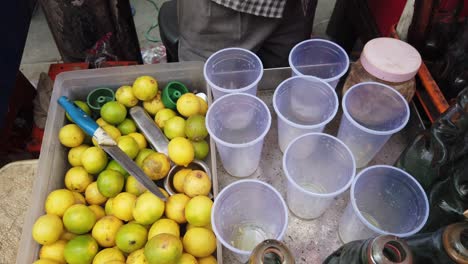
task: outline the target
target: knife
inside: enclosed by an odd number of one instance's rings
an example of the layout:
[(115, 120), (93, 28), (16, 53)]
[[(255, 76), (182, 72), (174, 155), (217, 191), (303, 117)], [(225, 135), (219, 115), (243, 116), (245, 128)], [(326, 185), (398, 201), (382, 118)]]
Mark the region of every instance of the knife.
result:
[(155, 122), (153, 120), (146, 112), (142, 107), (138, 106), (133, 106), (129, 111), (129, 113), (136, 125), (146, 138), (154, 150), (155, 150), (168, 156), (168, 147), (169, 141), (160, 128), (156, 126)]
[(90, 117), (82, 110), (66, 97), (63, 96), (58, 99), (59, 106), (60, 104), (70, 116), (73, 121), (87, 134), (93, 137), (97, 141), (99, 146), (133, 176), (147, 189), (152, 193), (166, 202), (166, 198), (155, 183), (146, 175), (140, 167), (118, 147), (116, 142)]

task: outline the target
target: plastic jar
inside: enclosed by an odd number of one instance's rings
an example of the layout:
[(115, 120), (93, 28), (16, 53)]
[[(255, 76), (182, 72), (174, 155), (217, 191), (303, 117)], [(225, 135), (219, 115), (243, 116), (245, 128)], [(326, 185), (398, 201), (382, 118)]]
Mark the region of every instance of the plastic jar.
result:
[(409, 103), (415, 92), (416, 87), (415, 76), (419, 69), (422, 61), (420, 54), (416, 49), (407, 43), (393, 38), (376, 38), (366, 43), (362, 52), (359, 60), (351, 66), (351, 69), (343, 88), (343, 95), (352, 86), (358, 83), (371, 81), (386, 84), (392, 87), (401, 93)]

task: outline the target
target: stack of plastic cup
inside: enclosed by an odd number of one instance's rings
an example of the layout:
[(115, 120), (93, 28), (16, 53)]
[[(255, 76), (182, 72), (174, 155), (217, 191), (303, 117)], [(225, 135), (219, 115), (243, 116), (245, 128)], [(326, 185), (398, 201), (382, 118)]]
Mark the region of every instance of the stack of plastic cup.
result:
[(335, 117), (339, 105), (338, 98), (335, 91), (329, 84), (318, 78), (310, 76), (296, 76), (283, 81), (276, 89), (273, 96), (273, 106), (275, 111), (278, 116), (278, 140), (281, 151), (284, 152), (288, 144), (294, 139), (303, 134), (313, 132), (322, 132), (326, 125)]
[(401, 94), (389, 86), (374, 82), (364, 82), (352, 86), (345, 94), (342, 100), (343, 115), (338, 134), (338, 138), (348, 145), (353, 153), (356, 160), (356, 164), (359, 169), (366, 166), (369, 162), (393, 134), (400, 131), (407, 124), (410, 114), (410, 110), (407, 102)]
[(292, 49), (289, 55), (289, 64), (292, 69), (292, 76), (301, 75), (308, 75), (317, 77), (322, 79), (326, 82), (330, 84), (331, 87), (335, 88), (341, 78), (347, 71), (349, 67), (349, 59), (347, 53), (338, 45), (330, 41), (321, 39), (310, 39), (299, 43)]
[(204, 76), (208, 86), (210, 88), (215, 100), (226, 94), (235, 93), (246, 93), (256, 95), (257, 90), (257, 86), (263, 75), (263, 66), (261, 60), (252, 52), (248, 50), (240, 48), (227, 48), (218, 51), (209, 57), (204, 66)]
[(297, 216), (304, 219), (313, 219), (318, 217), (323, 214), (337, 196), (341, 194), (348, 189), (352, 182), (355, 172), (355, 164), (353, 156), (351, 152), (346, 145), (333, 136), (321, 133), (310, 133), (301, 136), (290, 143), (283, 156), (283, 170), (287, 180), (287, 203), (291, 211)]
[(241, 180), (233, 183), (223, 189), (216, 198), (212, 208), (211, 222), (213, 230), (218, 240), (229, 250), (235, 253), (236, 258), (242, 263), (247, 262), (251, 252), (258, 244), (267, 239), (271, 239), (282, 240), (287, 228), (288, 222), (288, 213), (286, 205), (279, 192), (271, 186), (263, 182), (256, 180)]
[(367, 167), (357, 175), (351, 186), (350, 201), (340, 221), (339, 228), (339, 234), (341, 239), (345, 243), (355, 240), (360, 240), (383, 234), (389, 234), (401, 237), (405, 237), (410, 236), (418, 232), (425, 224), (427, 220), (429, 212), (429, 205), (427, 197), (424, 191), (420, 185), (412, 176), (400, 169), (391, 166), (381, 165)]
[(215, 101), (210, 107), (206, 116), (206, 126), (210, 135), (215, 141), (223, 166), (228, 173), (234, 176), (241, 177), (245, 177), (254, 173), (258, 166), (260, 161), (264, 138), (269, 130), (271, 125), (271, 116), (268, 108), (264, 102), (258, 98), (252, 95), (243, 93), (227, 94)]

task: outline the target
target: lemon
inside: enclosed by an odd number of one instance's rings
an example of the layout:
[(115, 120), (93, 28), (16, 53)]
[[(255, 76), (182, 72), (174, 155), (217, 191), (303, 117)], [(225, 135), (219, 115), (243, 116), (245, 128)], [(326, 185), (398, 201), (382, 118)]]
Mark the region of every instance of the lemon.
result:
[(142, 248), (143, 249), (139, 249), (133, 252), (127, 257), (126, 264), (147, 264), (146, 257), (145, 259), (144, 253), (144, 249)]
[(134, 82), (132, 88), (133, 94), (140, 100), (145, 101), (153, 99), (157, 94), (158, 90), (158, 85), (157, 80), (150, 76), (139, 76)]
[[(189, 223), (187, 223), (186, 227), (186, 231), (190, 230), (191, 228), (200, 227), (200, 226), (195, 226)], [(212, 231), (212, 228), (211, 223), (205, 226), (201, 226), (202, 227)]]
[(140, 150), (145, 149), (147, 146), (147, 142), (143, 134), (136, 132), (131, 132), (133, 133), (129, 133), (128, 136), (132, 137), (137, 143), (139, 147)]
[(169, 196), (169, 195), (166, 190), (160, 187), (158, 187), (158, 188), (165, 197), (166, 198), (170, 197)]
[(187, 138), (193, 141), (199, 141), (204, 139), (208, 136), (208, 132), (205, 123), (205, 117), (202, 115), (197, 114), (189, 117), (186, 122), (185, 129), (185, 134)]
[(77, 192), (84, 192), (89, 184), (93, 182), (93, 178), (83, 167), (79, 166), (75, 167), (73, 167), (69, 169), (65, 175), (65, 185), (69, 190)]
[(209, 256), (207, 257), (199, 258), (197, 259), (198, 263), (199, 264), (217, 264), (217, 261), (215, 257), (213, 256)]
[(97, 221), (104, 217), (105, 215), (104, 207), (103, 209), (100, 205), (89, 205), (88, 208), (94, 213), (96, 220)]
[[(76, 105), (82, 110), (89, 116), (91, 115), (91, 110), (87, 104), (87, 103), (83, 101), (75, 100), (74, 103)], [(73, 121), (67, 112), (66, 114), (66, 118), (71, 122), (73, 122)]]
[(113, 170), (118, 172), (124, 176), (124, 177), (128, 176), (128, 172), (116, 161), (115, 160), (111, 160), (107, 165), (106, 170)]
[(192, 171), (186, 175), (184, 183), (184, 193), (190, 197), (194, 197), (199, 195), (203, 195), (207, 196), (210, 192), (211, 188), (211, 180), (205, 172), (200, 170), (194, 170)]
[(204, 140), (200, 140), (202, 141), (194, 142), (196, 141), (191, 141), (192, 144), (194, 148), (195, 158), (195, 159), (202, 160), (203, 160), (208, 156), (209, 152), (209, 144)]
[(208, 109), (208, 105), (206, 101), (202, 98), (198, 96), (197, 97), (200, 104), (200, 109), (199, 114), (204, 115), (206, 115)]
[[(105, 125), (101, 127), (112, 139), (117, 140), (121, 135), (121, 133), (119, 129), (112, 125)], [(94, 145), (94, 146), (98, 146), (98, 142), (93, 137), (92, 141)]]
[(182, 255), (183, 251), (183, 246), (179, 238), (173, 235), (169, 234), (160, 234), (155, 236), (150, 240), (149, 240), (144, 249), (144, 254), (149, 264), (169, 264), (176, 263)]
[(165, 134), (167, 138), (172, 139), (176, 137), (185, 137), (185, 121), (182, 117), (178, 116), (174, 116), (166, 121), (164, 127), (164, 134)]
[(61, 128), (59, 132), (59, 140), (62, 145), (72, 148), (72, 147), (76, 147), (82, 144), (85, 138), (85, 133), (75, 124), (68, 124)]
[(83, 166), (88, 173), (93, 174), (97, 174), (103, 170), (106, 167), (108, 159), (106, 154), (103, 150), (98, 147), (90, 147), (84, 151), (81, 157), (81, 161)]
[(133, 216), (136, 222), (143, 225), (151, 225), (163, 215), (165, 207), (165, 203), (159, 198), (150, 192), (146, 191), (137, 198), (135, 205), (133, 209)]
[(148, 234), (148, 240), (159, 234), (165, 233), (174, 235), (176, 237), (180, 237), (180, 229), (178, 223), (171, 219), (163, 218), (162, 218), (153, 223), (153, 224), (150, 228)]
[(89, 146), (85, 144), (83, 144), (76, 147), (71, 148), (69, 152), (68, 153), (68, 160), (71, 166), (82, 166), (81, 160), (81, 156), (82, 154)]
[(36, 242), (42, 245), (46, 245), (51, 244), (57, 241), (63, 232), (63, 225), (62, 221), (59, 216), (50, 214), (46, 214), (38, 218), (34, 224), (32, 232), (33, 238)]
[(54, 214), (60, 217), (62, 217), (65, 211), (71, 206), (75, 204), (75, 200), (74, 196), (72, 192), (66, 189), (59, 189), (53, 191), (47, 196), (45, 204), (45, 210), (47, 214)]
[(59, 239), (60, 240), (70, 241), (72, 239), (77, 236), (77, 235), (66, 230), (64, 230), (64, 231), (61, 235)]
[(143, 102), (143, 106), (146, 111), (151, 115), (154, 116), (160, 110), (165, 108), (165, 107), (161, 99), (161, 94), (158, 92), (156, 96), (153, 99), (149, 100)]
[(198, 114), (200, 111), (201, 106), (198, 98), (195, 94), (191, 93), (185, 93), (176, 101), (177, 110), (182, 116), (187, 117)]
[(176, 137), (169, 142), (168, 147), (168, 151), (169, 157), (175, 164), (183, 166), (187, 166), (193, 161), (194, 157), (194, 150), (193, 146), (188, 139), (181, 137)]
[(116, 93), (115, 94), (116, 100), (120, 103), (129, 108), (134, 106), (138, 104), (138, 100), (133, 93), (132, 88), (133, 87), (124, 85), (117, 89)]
[(76, 204), (67, 209), (64, 214), (63, 218), (63, 222), (66, 229), (71, 232), (79, 235), (84, 234), (90, 231), (93, 227), (96, 221), (96, 217), (93, 211), (85, 205), (80, 204)]
[(97, 182), (92, 182), (94, 183), (89, 184), (86, 189), (85, 192), (85, 198), (87, 203), (91, 205), (100, 205), (104, 204), (107, 200), (107, 197), (106, 197), (100, 193), (98, 187)]
[(116, 244), (119, 249), (126, 253), (130, 253), (136, 250), (140, 249), (144, 247), (147, 240), (147, 232), (146, 228), (139, 224), (135, 223), (129, 223), (124, 225), (117, 231), (116, 238)]
[(86, 205), (86, 201), (83, 195), (77, 192), (72, 192), (75, 199), (75, 204), (79, 204)]
[(87, 264), (91, 263), (93, 259), (96, 255), (98, 251), (98, 245), (92, 236), (88, 235), (80, 235), (69, 241), (66, 245), (64, 251), (64, 255), (67, 263), (72, 264), (82, 264), (87, 263)]
[(192, 171), (192, 169), (185, 168), (178, 171), (176, 173), (173, 177), (173, 185), (175, 189), (178, 193), (183, 193), (183, 187), (186, 175)]
[(126, 192), (122, 192), (115, 197), (114, 198), (112, 202), (112, 214), (118, 218), (124, 221), (129, 221), (133, 220), (133, 210), (137, 197), (134, 195)]
[(37, 260), (34, 262), (32, 263), (35, 264), (60, 264), (60, 263), (50, 259), (41, 259)]
[(127, 135), (131, 133), (136, 132), (137, 129), (136, 126), (135, 122), (131, 119), (127, 118), (119, 124), (117, 128), (119, 129), (122, 135)]
[(101, 247), (111, 247), (115, 246), (115, 238), (118, 231), (123, 224), (121, 220), (114, 216), (108, 216), (110, 215), (104, 217), (97, 221), (92, 230), (92, 235), (93, 237)]
[(149, 155), (153, 153), (155, 153), (155, 151), (151, 149), (145, 148), (140, 150), (136, 158), (135, 159), (135, 163), (140, 167), (142, 167), (142, 164), (145, 158)]
[(105, 210), (106, 215), (113, 215), (112, 205), (113, 203), (113, 198), (109, 198), (106, 203), (104, 208)]
[(216, 248), (216, 238), (213, 232), (207, 229), (199, 227), (195, 227), (187, 231), (183, 238), (183, 242), (184, 250), (188, 253), (196, 257), (205, 257), (209, 256), (215, 252)]
[(122, 104), (116, 101), (112, 101), (105, 103), (101, 108), (100, 113), (102, 118), (108, 123), (113, 125), (117, 125), (121, 123), (121, 122), (125, 120), (127, 114), (127, 110), (125, 106)]
[(185, 215), (187, 222), (194, 226), (199, 227), (208, 226), (211, 222), (211, 212), (213, 204), (212, 200), (206, 196), (195, 196), (188, 202), (185, 208)]
[(119, 261), (123, 263), (125, 263), (125, 257), (121, 251), (119, 249), (115, 248), (107, 248), (98, 252), (94, 258), (92, 264), (108, 264), (112, 261)]
[(178, 259), (177, 264), (198, 264), (197, 259), (193, 256), (187, 253), (183, 253), (179, 260)]
[(166, 121), (173, 117), (174, 117), (177, 115), (172, 109), (166, 108), (161, 110), (160, 110), (156, 113), (155, 117), (155, 121), (157, 125), (160, 129), (163, 129), (165, 125)]
[(67, 241), (63, 240), (59, 240), (51, 244), (42, 246), (39, 253), (39, 258), (42, 259), (47, 259), (55, 261), (58, 263), (65, 264), (64, 249), (67, 242)]
[(97, 119), (96, 122), (100, 127), (102, 127), (106, 125), (111, 125), (105, 121), (102, 117), (101, 117)]
[(168, 157), (161, 153), (152, 153), (147, 156), (143, 161), (142, 165), (142, 169), (145, 173), (147, 175), (153, 180), (158, 180), (163, 178), (166, 177), (170, 169), (170, 161)]
[(174, 195), (173, 195), (168, 198), (166, 203), (165, 214), (167, 218), (171, 219), (180, 224), (186, 223), (187, 222), (185, 216), (185, 207), (188, 202), (190, 198), (184, 194), (176, 194)]
[(139, 146), (138, 144), (132, 137), (128, 136), (122, 136), (117, 140), (117, 144), (120, 149), (132, 159), (134, 159), (137, 155), (139, 151)]
[(129, 176), (126, 181), (125, 187), (125, 191), (134, 195), (137, 196), (141, 195), (146, 189), (143, 185), (141, 185), (135, 177), (131, 176)]
[(119, 194), (122, 190), (124, 186), (124, 180), (125, 182), (123, 175), (116, 171), (112, 170), (104, 170), (98, 175), (97, 182), (97, 187), (99, 192), (104, 196), (110, 198), (110, 197), (114, 197)]

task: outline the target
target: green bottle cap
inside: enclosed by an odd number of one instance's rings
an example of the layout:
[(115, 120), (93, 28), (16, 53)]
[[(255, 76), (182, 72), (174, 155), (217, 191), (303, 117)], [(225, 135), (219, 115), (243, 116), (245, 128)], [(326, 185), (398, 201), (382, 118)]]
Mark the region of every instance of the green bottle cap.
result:
[(87, 97), (87, 103), (93, 112), (99, 112), (102, 106), (106, 103), (110, 101), (114, 101), (115, 99), (114, 91), (109, 88), (97, 88), (89, 93)]
[(162, 92), (162, 101), (166, 108), (169, 108), (173, 110), (176, 110), (176, 103), (179, 98), (184, 94), (189, 92), (186, 86), (180, 82), (176, 81), (172, 81), (167, 84), (164, 88)]

